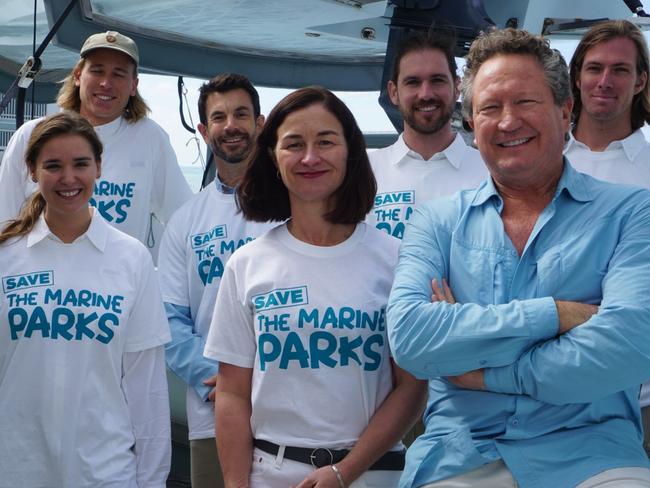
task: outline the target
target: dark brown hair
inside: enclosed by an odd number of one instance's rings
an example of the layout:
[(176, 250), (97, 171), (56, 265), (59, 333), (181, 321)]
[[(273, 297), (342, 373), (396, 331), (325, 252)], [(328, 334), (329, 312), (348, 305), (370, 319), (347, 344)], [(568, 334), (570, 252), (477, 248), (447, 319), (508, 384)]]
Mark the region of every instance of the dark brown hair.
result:
[[(102, 144), (90, 123), (80, 115), (72, 111), (64, 111), (45, 118), (35, 126), (30, 136), (25, 154), (25, 161), (29, 171), (33, 170), (42, 149), (47, 142), (58, 137), (69, 135), (77, 135), (83, 137), (89, 144), (96, 162), (100, 162), (103, 148)], [(45, 208), (46, 202), (38, 189), (24, 204), (18, 217), (3, 228), (0, 234), (0, 244), (11, 238), (26, 235), (31, 231)]]
[(251, 100), (254, 118), (257, 119), (261, 113), (259, 95), (257, 91), (248, 78), (243, 75), (234, 73), (224, 73), (213, 78), (201, 86), (199, 90), (198, 109), (200, 121), (203, 125), (207, 125), (208, 114), (206, 113), (207, 99), (212, 93), (225, 93), (237, 89), (241, 89), (247, 92)]
[(273, 153), (277, 143), (277, 132), (279, 127), (290, 114), (316, 104), (321, 105), (336, 117), (342, 127), (348, 150), (345, 178), (333, 195), (335, 203), (334, 209), (324, 216), (328, 222), (340, 224), (355, 224), (363, 220), (372, 207), (377, 185), (367, 155), (363, 135), (350, 111), (344, 103), (330, 91), (321, 87), (306, 87), (290, 93), (274, 107), (257, 139), (255, 154), (237, 190), (238, 203), (245, 217), (249, 220), (264, 222), (269, 221), (284, 221), (290, 217), (291, 213), (288, 190), (278, 175)]
[(448, 29), (432, 29), (426, 32), (419, 31), (408, 36), (401, 42), (397, 50), (393, 63), (391, 75), (391, 81), (396, 84), (399, 76), (401, 59), (406, 55), (412, 52), (427, 50), (438, 50), (442, 52), (447, 61), (449, 70), (454, 81), (458, 78), (457, 65), (454, 54), (455, 37), (452, 31)]

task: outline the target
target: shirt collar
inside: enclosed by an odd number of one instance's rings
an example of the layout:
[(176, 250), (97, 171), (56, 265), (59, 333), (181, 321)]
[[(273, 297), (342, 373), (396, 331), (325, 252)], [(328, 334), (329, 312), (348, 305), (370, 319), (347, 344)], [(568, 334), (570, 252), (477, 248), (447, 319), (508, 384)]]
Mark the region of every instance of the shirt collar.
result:
[[(624, 139), (612, 141), (607, 147), (605, 151), (622, 148), (628, 161), (632, 162), (637, 156), (642, 149), (646, 146), (647, 142), (644, 135), (640, 129), (638, 129)], [(566, 152), (574, 145), (590, 151), (590, 148), (585, 144), (575, 139), (571, 131), (569, 134), (569, 140), (566, 145), (564, 151)]]
[(465, 156), (465, 152), (469, 149), (465, 143), (461, 135), (457, 133), (451, 143), (443, 150), (433, 155), (430, 159), (426, 160), (418, 153), (408, 147), (404, 140), (402, 132), (393, 146), (394, 155), (391, 159), (397, 165), (407, 157), (418, 160), (425, 161), (434, 161), (440, 159), (446, 159), (454, 168), (459, 169)]
[[(585, 176), (575, 170), (570, 164), (566, 158), (563, 158), (564, 166), (562, 174), (557, 186), (553, 200), (557, 199), (560, 194), (565, 190), (575, 201), (586, 202), (591, 201), (594, 197), (585, 183)], [(486, 182), (482, 183), (477, 190), (471, 205), (474, 206), (481, 206), (493, 197), (498, 198), (501, 202), (501, 198), (494, 184), (493, 178), (489, 177)]]
[(223, 194), (230, 195), (234, 194), (236, 190), (236, 187), (232, 187), (222, 182), (217, 174), (215, 178), (214, 177), (215, 184), (217, 191)]
[[(104, 252), (108, 236), (108, 223), (92, 208), (93, 214), (89, 228), (84, 234), (77, 238), (74, 242), (78, 242), (86, 238), (101, 252)], [(62, 242), (56, 235), (51, 232), (46, 222), (42, 213), (27, 237), (27, 249), (48, 238), (58, 242)]]

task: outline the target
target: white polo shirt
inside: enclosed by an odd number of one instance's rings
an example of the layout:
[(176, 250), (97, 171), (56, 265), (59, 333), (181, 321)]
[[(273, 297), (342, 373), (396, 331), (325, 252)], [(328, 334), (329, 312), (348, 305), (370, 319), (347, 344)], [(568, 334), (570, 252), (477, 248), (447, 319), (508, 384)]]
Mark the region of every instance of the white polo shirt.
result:
[(572, 134), (564, 150), (564, 154), (576, 170), (607, 182), (629, 184), (646, 188), (650, 188), (650, 145), (639, 128), (626, 138), (619, 141), (612, 141), (604, 151), (593, 151), (586, 145), (576, 140)]
[[(110, 123), (94, 127), (104, 146), (101, 177), (97, 182), (91, 203), (111, 225), (146, 244), (150, 223), (150, 214), (154, 213), (162, 222), (168, 221), (174, 211), (193, 195), (181, 171), (167, 134), (161, 127), (149, 118), (144, 118), (134, 123), (128, 123), (124, 118), (120, 117)], [(17, 216), (23, 203), (38, 188), (31, 179), (24, 160), (25, 152), (29, 138), (34, 128), (42, 119), (36, 119), (21, 126), (12, 137), (4, 153), (0, 167), (0, 224)]]
[(366, 222), (401, 240), (403, 236), (405, 225), (416, 207), (427, 200), (451, 194), (463, 189), (474, 188), (488, 176), (488, 172), (477, 150), (466, 145), (459, 133), (447, 148), (427, 160), (407, 146), (402, 133), (393, 145), (368, 153), (378, 187), (373, 208), (366, 218)]
[[(611, 142), (604, 151), (593, 151), (586, 145), (576, 140), (572, 134), (564, 150), (564, 154), (574, 168), (579, 171), (608, 182), (633, 185), (650, 189), (650, 145), (641, 130), (639, 129), (624, 139)], [(642, 407), (650, 405), (650, 381), (641, 386), (640, 403)]]
[(123, 488), (136, 488), (136, 454), (133, 450), (135, 430), (122, 387), (124, 354), (158, 347), (171, 339), (150, 254), (138, 241), (112, 228), (95, 212), (87, 233), (68, 245), (53, 236), (42, 216), (29, 235), (0, 244), (0, 276), (3, 282), (0, 299), (0, 486), (35, 486)]
[[(172, 304), (190, 308), (193, 324), (192, 333), (202, 338), (207, 336), (213, 314), (217, 294), (225, 265), (235, 251), (277, 224), (246, 221), (238, 210), (234, 195), (220, 192), (213, 182), (178, 210), (168, 224), (161, 245), (159, 259), (159, 277), (164, 301)], [(214, 437), (214, 404), (203, 400), (192, 387), (187, 388), (187, 414), (190, 440)], [(168, 355), (167, 361), (171, 369), (175, 368)], [(184, 363), (192, 360), (187, 357), (182, 357)]]

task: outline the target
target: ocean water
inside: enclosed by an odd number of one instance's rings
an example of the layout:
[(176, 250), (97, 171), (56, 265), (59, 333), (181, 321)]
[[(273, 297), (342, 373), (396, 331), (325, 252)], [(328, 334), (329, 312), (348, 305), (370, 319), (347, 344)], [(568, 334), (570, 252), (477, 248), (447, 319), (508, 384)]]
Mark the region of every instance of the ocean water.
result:
[(191, 166), (181, 166), (181, 169), (190, 187), (194, 193), (199, 192), (203, 175), (203, 168), (198, 164)]

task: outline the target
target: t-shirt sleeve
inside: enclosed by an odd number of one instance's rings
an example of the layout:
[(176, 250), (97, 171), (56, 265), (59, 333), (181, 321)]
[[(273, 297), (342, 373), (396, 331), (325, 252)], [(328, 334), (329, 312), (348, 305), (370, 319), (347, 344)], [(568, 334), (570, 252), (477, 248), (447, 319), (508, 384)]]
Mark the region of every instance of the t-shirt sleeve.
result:
[(142, 247), (135, 265), (140, 267), (136, 289), (136, 294), (129, 317), (128, 330), (125, 345), (125, 352), (134, 352), (165, 344), (171, 340), (170, 331), (163, 304), (158, 281), (150, 254)]
[(163, 300), (165, 302), (186, 307), (190, 307), (190, 298), (189, 285), (187, 273), (187, 259), (188, 259), (184, 234), (181, 225), (183, 221), (182, 215), (175, 215), (166, 227), (161, 243), (158, 261), (158, 272)]
[(161, 128), (156, 126), (157, 133), (151, 135), (156, 137), (155, 147), (157, 148), (153, 175), (154, 181), (152, 195), (152, 210), (160, 221), (164, 223), (168, 222), (175, 211), (183, 205), (193, 194), (178, 164), (176, 155), (170, 143), (168, 134)]
[(238, 281), (231, 259), (226, 266), (219, 289), (204, 353), (206, 357), (222, 362), (245, 368), (250, 368), (254, 366), (257, 349), (252, 310), (247, 304), (245, 291), (239, 289), (241, 285)]
[(34, 184), (29, 180), (27, 168), (24, 161), (24, 155), (28, 139), (31, 133), (28, 126), (24, 126), (16, 131), (10, 140), (4, 152), (0, 166), (0, 228), (7, 221), (17, 217), (25, 200), (36, 188)]

